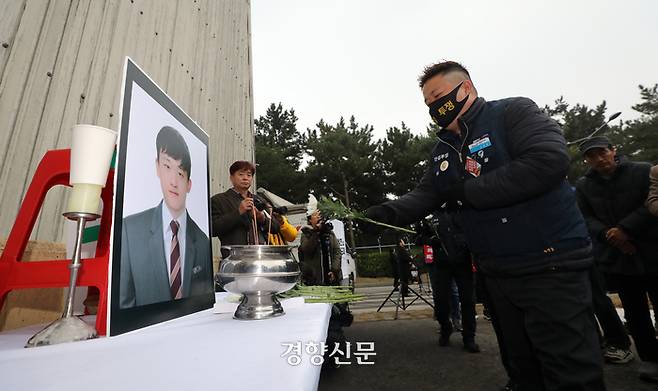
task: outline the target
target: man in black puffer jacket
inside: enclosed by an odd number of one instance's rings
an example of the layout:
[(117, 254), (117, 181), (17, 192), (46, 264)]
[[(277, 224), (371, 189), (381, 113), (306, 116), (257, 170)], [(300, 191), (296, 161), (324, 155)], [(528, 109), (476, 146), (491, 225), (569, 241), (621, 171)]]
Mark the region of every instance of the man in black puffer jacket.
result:
[(639, 355), (643, 362), (640, 367), (640, 377), (645, 380), (658, 381), (658, 341), (651, 321), (647, 298), (647, 293), (658, 298), (658, 219), (647, 210), (645, 203), (649, 189), (649, 176), (651, 165), (647, 163), (632, 162), (616, 156), (616, 150), (606, 137), (594, 137), (583, 142), (579, 147), (591, 169), (577, 183), (577, 197), (580, 208), (586, 220), (594, 242), (597, 265), (601, 271), (608, 274), (618, 287), (618, 292), (624, 308), (624, 313)]
[(419, 79), (424, 98), (433, 119), (442, 129), (425, 174), (414, 190), (398, 199), (368, 209), (367, 214), (371, 219), (396, 224), (404, 224), (421, 219), (445, 203), (460, 214), (467, 243), (485, 277), (493, 308), (498, 316), (506, 350), (509, 354), (510, 374), (521, 390), (604, 390), (601, 353), (596, 332), (588, 271), (592, 264), (591, 243), (585, 222), (577, 206), (574, 193), (565, 179), (569, 164), (566, 142), (558, 125), (528, 98), (511, 98), (488, 102), (479, 97), (467, 69), (455, 62), (449, 61), (428, 66)]

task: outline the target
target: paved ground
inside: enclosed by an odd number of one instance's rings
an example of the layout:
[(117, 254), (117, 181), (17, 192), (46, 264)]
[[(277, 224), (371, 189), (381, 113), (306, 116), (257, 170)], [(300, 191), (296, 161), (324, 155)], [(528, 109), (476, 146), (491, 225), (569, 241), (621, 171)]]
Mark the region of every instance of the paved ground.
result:
[[(466, 390), (498, 391), (507, 380), (500, 362), (498, 348), (491, 324), (480, 316), (477, 322), (477, 340), (483, 351), (478, 354), (467, 353), (462, 348), (460, 334), (453, 334), (451, 346), (439, 348), (436, 323), (432, 318), (432, 310), (426, 305), (414, 305), (408, 310), (400, 313), (399, 320), (393, 320), (394, 305), (387, 305), (381, 313), (373, 313), (391, 289), (389, 284), (384, 287), (357, 288), (357, 290), (373, 296), (369, 301), (353, 306), (356, 322), (344, 331), (350, 342), (375, 342), (376, 357), (374, 366), (356, 365), (356, 359), (352, 358), (353, 364), (342, 366), (336, 370), (323, 370), (320, 381), (319, 390), (361, 391), (366, 390)], [(658, 386), (640, 381), (636, 374), (638, 360), (623, 366), (605, 365), (606, 382), (609, 391), (656, 391)]]
[[(470, 390), (495, 391), (507, 382), (504, 371), (500, 363), (498, 350), (491, 324), (480, 317), (477, 323), (478, 331), (477, 340), (483, 351), (478, 354), (467, 353), (462, 349), (460, 336), (453, 333), (452, 344), (447, 347), (439, 347), (437, 343), (436, 323), (430, 318), (380, 321), (358, 322), (345, 329), (346, 337), (352, 342), (375, 342), (375, 350), (377, 354), (374, 365), (367, 366), (354, 364), (343, 366), (335, 370), (323, 370), (321, 377), (319, 390), (334, 390), (349, 391), (376, 390), (380, 391), (393, 390)], [(606, 382), (609, 391), (655, 391), (658, 386), (640, 381), (636, 374), (638, 360), (626, 365), (605, 365)]]

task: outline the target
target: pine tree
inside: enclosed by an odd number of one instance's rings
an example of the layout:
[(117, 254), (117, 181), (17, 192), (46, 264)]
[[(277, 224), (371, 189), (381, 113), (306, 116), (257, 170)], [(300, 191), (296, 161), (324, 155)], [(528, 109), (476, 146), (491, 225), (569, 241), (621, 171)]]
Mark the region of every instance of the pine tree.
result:
[(257, 167), (256, 177), (258, 186), (266, 189), (292, 202), (305, 202), (306, 198), (303, 176), (299, 170), (303, 157), (305, 141), (305, 136), (297, 131), (296, 124), (298, 119), (295, 114), (294, 109), (285, 110), (280, 102), (278, 105), (271, 104), (265, 115), (255, 120), (255, 136), (256, 146), (255, 150)]

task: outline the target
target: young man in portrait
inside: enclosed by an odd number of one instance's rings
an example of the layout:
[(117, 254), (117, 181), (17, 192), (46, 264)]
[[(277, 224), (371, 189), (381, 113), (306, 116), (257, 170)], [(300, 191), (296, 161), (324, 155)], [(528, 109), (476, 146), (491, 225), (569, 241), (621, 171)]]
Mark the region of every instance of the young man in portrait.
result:
[(183, 298), (212, 292), (212, 266), (209, 239), (190, 216), (186, 208), (186, 198), (192, 187), (191, 172), (191, 158), (187, 144), (179, 132), (172, 127), (164, 126), (159, 132), (156, 139), (156, 148), (155, 171), (160, 183), (162, 199), (156, 206), (124, 218), (122, 226), (120, 281), (120, 308), (127, 308)]

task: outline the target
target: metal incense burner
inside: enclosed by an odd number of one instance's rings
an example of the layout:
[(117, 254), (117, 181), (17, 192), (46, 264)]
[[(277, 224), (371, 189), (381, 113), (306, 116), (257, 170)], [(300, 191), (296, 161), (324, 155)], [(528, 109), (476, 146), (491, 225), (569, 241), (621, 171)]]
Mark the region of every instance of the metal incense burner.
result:
[(241, 301), (234, 315), (234, 319), (245, 320), (259, 320), (284, 315), (284, 310), (275, 295), (292, 289), (299, 280), (300, 272), (299, 266), (291, 254), (292, 246), (250, 245), (239, 245), (237, 246), (225, 246), (221, 248), (228, 251), (229, 255), (222, 260), (217, 277), (219, 283), (228, 292), (242, 295)]

